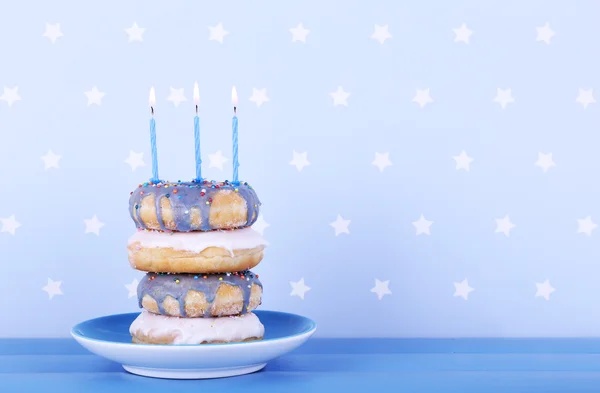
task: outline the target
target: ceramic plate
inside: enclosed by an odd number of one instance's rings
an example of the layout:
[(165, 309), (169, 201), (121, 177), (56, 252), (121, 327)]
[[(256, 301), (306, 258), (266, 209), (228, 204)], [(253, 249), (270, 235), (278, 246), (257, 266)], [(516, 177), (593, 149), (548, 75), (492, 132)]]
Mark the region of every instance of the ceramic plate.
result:
[(118, 314), (92, 319), (78, 324), (72, 328), (71, 334), (81, 345), (93, 353), (121, 364), (127, 372), (150, 377), (180, 379), (194, 379), (226, 377), (250, 373), (260, 370), (271, 360), (293, 350), (303, 344), (316, 330), (316, 323), (303, 316), (281, 312), (256, 310), (252, 312), (257, 315), (266, 329), (264, 339), (259, 341), (223, 344), (175, 345), (132, 344), (129, 327), (139, 313)]

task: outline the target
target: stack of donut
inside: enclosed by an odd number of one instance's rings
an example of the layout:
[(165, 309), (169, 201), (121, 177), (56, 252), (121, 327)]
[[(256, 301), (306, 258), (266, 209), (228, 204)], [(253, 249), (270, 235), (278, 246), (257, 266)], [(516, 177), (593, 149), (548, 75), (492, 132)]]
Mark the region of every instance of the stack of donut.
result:
[(130, 195), (129, 210), (137, 229), (128, 242), (128, 256), (131, 266), (137, 270), (147, 272), (137, 287), (139, 305), (142, 311), (129, 328), (133, 342), (148, 344), (197, 344), (237, 342), (263, 339), (264, 327), (252, 310), (261, 305), (262, 285), (257, 275), (249, 271), (261, 262), (267, 242), (251, 226), (258, 218), (260, 202), (254, 190), (246, 183), (205, 181), (149, 183), (140, 184)]

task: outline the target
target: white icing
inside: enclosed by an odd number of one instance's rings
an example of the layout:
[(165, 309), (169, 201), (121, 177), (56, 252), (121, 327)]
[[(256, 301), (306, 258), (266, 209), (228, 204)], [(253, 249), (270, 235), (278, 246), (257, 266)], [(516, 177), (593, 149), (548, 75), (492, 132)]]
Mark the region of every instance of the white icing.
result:
[(199, 344), (203, 342), (219, 341), (232, 342), (254, 337), (262, 338), (264, 334), (264, 326), (255, 314), (249, 313), (240, 316), (209, 318), (182, 318), (153, 314), (144, 310), (134, 321), (130, 327), (130, 334), (140, 333), (147, 336), (156, 337), (177, 334), (172, 344)]
[(139, 242), (142, 247), (147, 248), (170, 248), (198, 253), (210, 247), (216, 247), (226, 249), (233, 255), (233, 250), (240, 249), (251, 249), (262, 245), (267, 247), (268, 243), (258, 232), (250, 227), (234, 230), (199, 231), (187, 232), (167, 232), (139, 230), (129, 238), (129, 244)]

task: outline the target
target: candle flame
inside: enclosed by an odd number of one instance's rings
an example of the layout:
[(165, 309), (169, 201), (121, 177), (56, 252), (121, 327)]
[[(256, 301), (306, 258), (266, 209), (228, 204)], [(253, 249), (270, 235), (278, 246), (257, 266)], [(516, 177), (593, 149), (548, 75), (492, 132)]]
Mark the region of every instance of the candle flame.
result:
[(234, 106), (236, 106), (238, 102), (238, 98), (237, 93), (235, 86), (233, 86), (232, 91), (232, 102)]
[(154, 106), (156, 102), (155, 92), (154, 87), (151, 87), (149, 98), (149, 104), (150, 106)]
[(194, 86), (193, 95), (193, 99), (195, 104), (198, 105), (200, 100), (199, 91), (197, 82), (195, 82)]

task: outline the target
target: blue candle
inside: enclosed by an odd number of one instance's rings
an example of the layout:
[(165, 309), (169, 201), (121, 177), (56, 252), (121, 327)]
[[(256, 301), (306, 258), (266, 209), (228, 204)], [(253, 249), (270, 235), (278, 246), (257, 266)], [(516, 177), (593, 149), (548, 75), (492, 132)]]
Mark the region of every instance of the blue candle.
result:
[(150, 129), (151, 150), (152, 158), (152, 173), (153, 173), (151, 181), (154, 183), (159, 183), (158, 167), (157, 158), (156, 135), (156, 125), (154, 117), (154, 111), (153, 107), (156, 101), (155, 96), (154, 88), (152, 87), (150, 92), (150, 96), (149, 101), (151, 110)]
[(198, 86), (195, 82), (194, 89), (194, 101), (196, 105), (196, 115), (194, 118), (194, 126), (195, 148), (196, 175), (196, 182), (202, 182), (201, 167), (201, 163), (202, 163), (200, 151), (200, 132), (198, 112), (199, 96)]
[(238, 159), (238, 119), (236, 115), (237, 110), (236, 106), (238, 101), (235, 86), (232, 89), (232, 102), (234, 106), (234, 115), (232, 121), (232, 130), (233, 158), (233, 180), (234, 184), (239, 184), (238, 173), (239, 162)]

